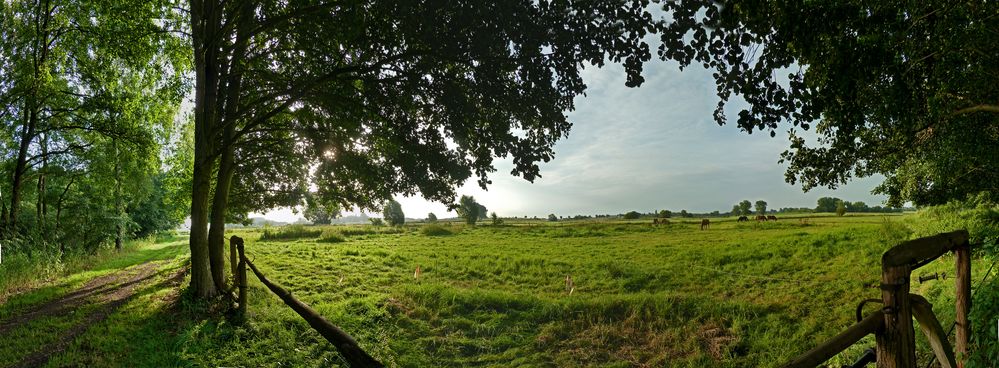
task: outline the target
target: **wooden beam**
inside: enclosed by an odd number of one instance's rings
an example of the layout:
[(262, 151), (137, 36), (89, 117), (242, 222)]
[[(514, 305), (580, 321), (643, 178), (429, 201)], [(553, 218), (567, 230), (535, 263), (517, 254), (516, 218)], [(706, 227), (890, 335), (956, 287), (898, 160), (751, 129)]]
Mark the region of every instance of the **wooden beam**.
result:
[(783, 365), (784, 368), (813, 368), (818, 366), (829, 359), (852, 345), (868, 334), (874, 333), (882, 328), (884, 319), (884, 315), (882, 311), (876, 311), (859, 322), (851, 326), (839, 334), (833, 337), (812, 349), (802, 354)]
[(957, 357), (957, 368), (963, 368), (967, 357), (970, 332), (970, 326), (968, 316), (971, 305), (971, 272), (970, 245), (966, 244), (955, 249), (956, 283), (955, 297), (956, 299), (955, 305), (956, 309), (955, 315), (956, 333), (955, 345)]
[(305, 303), (294, 298), (292, 294), (278, 285), (271, 282), (260, 272), (250, 260), (244, 258), (243, 262), (247, 264), (260, 281), (312, 326), (318, 332), (332, 344), (336, 347), (339, 352), (352, 367), (384, 367), (381, 363), (364, 351), (352, 337), (327, 320)]
[(884, 329), (876, 333), (878, 368), (907, 368), (916, 366), (915, 347), (915, 341), (909, 297), (910, 285), (910, 267), (907, 263), (899, 266), (888, 266), (883, 268), (881, 285), (884, 316)]
[(936, 258), (962, 245), (967, 244), (969, 236), (967, 230), (960, 230), (948, 233), (943, 233), (936, 235), (907, 241), (893, 247), (883, 254), (882, 261), (882, 267), (888, 267), (907, 265), (912, 265)]
[(953, 350), (948, 340), (947, 335), (939, 321), (933, 313), (931, 304), (923, 297), (916, 294), (909, 294), (913, 317), (919, 322), (920, 328), (927, 338), (941, 368), (955, 368), (957, 365)]

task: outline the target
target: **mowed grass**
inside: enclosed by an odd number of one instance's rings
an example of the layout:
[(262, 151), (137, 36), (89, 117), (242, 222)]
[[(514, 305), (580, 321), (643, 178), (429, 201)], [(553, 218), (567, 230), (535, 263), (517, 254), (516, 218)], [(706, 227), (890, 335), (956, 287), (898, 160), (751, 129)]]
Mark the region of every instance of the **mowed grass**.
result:
[[(333, 226), (291, 230), (305, 237), (280, 236), (281, 229), (268, 229), (273, 240), (260, 240), (263, 230), (232, 231), (246, 239), (246, 252), (262, 272), (359, 340), (360, 345), (389, 366), (412, 367), (638, 367), (775, 367), (853, 324), (856, 304), (862, 299), (879, 297), (880, 258), (883, 251), (910, 235), (904, 224), (912, 218), (874, 215), (782, 220), (776, 223), (736, 223), (734, 219), (712, 220), (711, 228), (702, 232), (694, 219), (657, 227), (645, 222), (507, 222), (508, 226), (469, 226), (443, 223), (427, 232), (419, 223), (393, 230), (368, 226)], [(162, 281), (139, 289), (138, 295), (49, 361), (49, 366), (264, 366), (345, 367), (334, 348), (250, 274), (249, 312), (244, 321), (228, 318), (195, 318), (198, 307)], [(953, 258), (946, 256), (914, 273), (913, 291), (928, 297), (946, 329), (953, 320), (953, 279), (919, 284), (918, 275), (935, 272), (953, 273)], [(850, 362), (875, 342), (869, 337), (827, 363), (833, 366)], [(187, 257), (180, 254), (159, 271), (160, 278), (182, 267)], [(186, 246), (175, 242), (159, 246), (170, 252), (157, 260), (182, 252)], [(920, 367), (929, 360), (929, 350), (921, 340)], [(974, 273), (976, 282), (985, 268), (975, 260)], [(39, 321), (57, 331), (63, 326), (55, 322)], [(566, 275), (573, 279), (571, 291), (566, 289)], [(336, 233), (337, 242), (322, 241)]]
[[(235, 232), (247, 238), (247, 253), (265, 274), (356, 337), (364, 347), (389, 365), (410, 367), (523, 366), (635, 366), (721, 367), (776, 366), (853, 324), (855, 307), (861, 299), (879, 297), (880, 254), (907, 236), (902, 217), (871, 216), (815, 217), (803, 223), (794, 218), (774, 223), (736, 223), (734, 219), (714, 220), (709, 230), (699, 231), (699, 220), (657, 227), (645, 222), (539, 222), (494, 226), (442, 225), (447, 231), (422, 232), (416, 225), (399, 234), (363, 233), (336, 243), (323, 243), (312, 237), (262, 242), (254, 231)], [(341, 363), (331, 347), (251, 276), (250, 312), (245, 327), (211, 326), (193, 335), (205, 349), (198, 362), (209, 365), (262, 365), (327, 366)], [(914, 283), (915, 291), (928, 296), (946, 327), (953, 319), (953, 282)], [(835, 365), (850, 362), (874, 341), (871, 337), (830, 362)], [(915, 275), (937, 271), (952, 273), (953, 260), (946, 257), (919, 270)], [(571, 294), (566, 288), (567, 275), (573, 279)], [(923, 361), (930, 358), (924, 347)]]

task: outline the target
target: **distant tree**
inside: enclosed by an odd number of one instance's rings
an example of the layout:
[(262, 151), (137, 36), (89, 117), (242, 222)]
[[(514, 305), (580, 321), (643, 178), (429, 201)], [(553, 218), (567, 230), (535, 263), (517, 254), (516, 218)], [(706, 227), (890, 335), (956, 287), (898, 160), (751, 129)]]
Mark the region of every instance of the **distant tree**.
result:
[(670, 218), (672, 213), (668, 210), (662, 210), (658, 212), (658, 217), (663, 218)]
[(503, 222), (504, 221), (500, 218), (498, 216), (495, 212), (492, 212), (490, 217), (492, 222), (492, 225), (501, 225)]
[(640, 213), (639, 213), (636, 211), (630, 211), (626, 213), (623, 216), (624, 219), (636, 219), (640, 218)]
[(847, 212), (847, 208), (845, 204), (847, 202), (839, 201), (836, 206), (835, 212), (838, 216), (842, 216)]
[(380, 218), (376, 218), (372, 217), (373, 218), (369, 218), (371, 225), (376, 226), (384, 226), (385, 222)]
[(471, 225), (475, 225), (480, 216), (480, 208), (483, 208), (476, 201), (473, 196), (462, 195), (455, 209), (459, 216), (465, 219), (466, 224)]
[(480, 220), (484, 220), (487, 218), (488, 214), (487, 209), (484, 205), (480, 204), (477, 203), (478, 209), (478, 219)]
[(307, 193), (305, 196), (305, 205), (302, 211), (303, 216), (314, 224), (321, 225), (332, 223), (333, 219), (339, 216), (340, 212), (336, 205), (331, 203), (323, 203), (323, 201), (312, 193)]
[(680, 217), (683, 218), (687, 218), (691, 216), (685, 209), (682, 209), (680, 213)]
[(394, 226), (402, 226), (405, 222), (405, 216), (400, 203), (392, 199), (386, 201), (383, 207), (383, 216), (385, 220), (389, 225)]
[(748, 200), (743, 200), (738, 204), (739, 208), (739, 214), (745, 216), (747, 216), (751, 214), (752, 203)]
[(553, 214), (549, 214), (547, 218), (548, 221), (554, 222), (558, 221), (558, 217), (557, 216)]
[(851, 202), (851, 206), (848, 206), (847, 210), (851, 212), (871, 212), (871, 208), (864, 202), (861, 201)]
[(433, 213), (432, 212), (428, 214), (427, 218), (427, 222), (431, 223), (435, 223), (438, 221), (437, 216)]
[(767, 202), (762, 200), (755, 201), (755, 205), (756, 213), (760, 215), (765, 215), (767, 210)]
[(730, 213), (733, 216), (740, 216), (741, 214), (741, 209), (739, 205), (740, 204), (735, 204), (732, 209)]
[(827, 212), (831, 213), (836, 211), (838, 203), (842, 201), (838, 198), (832, 197), (822, 197), (817, 200), (817, 205), (814, 212)]

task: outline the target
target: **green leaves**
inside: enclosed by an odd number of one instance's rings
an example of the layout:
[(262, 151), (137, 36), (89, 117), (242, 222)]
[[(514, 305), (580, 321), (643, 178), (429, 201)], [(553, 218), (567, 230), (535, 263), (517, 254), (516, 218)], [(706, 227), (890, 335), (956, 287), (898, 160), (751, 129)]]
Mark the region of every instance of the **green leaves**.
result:
[[(940, 1), (906, 2), (874, 2), (853, 1), (786, 3), (754, 1), (725, 4), (697, 1), (664, 2), (663, 8), (669, 21), (663, 24), (659, 57), (679, 62), (682, 68), (696, 62), (714, 71), (720, 102), (714, 116), (719, 125), (728, 122), (724, 107), (734, 94), (749, 104), (738, 113), (737, 126), (747, 132), (766, 130), (773, 136), (780, 125), (790, 123), (791, 148), (782, 154), (780, 162), (788, 164), (786, 180), (807, 190), (817, 186), (837, 187), (855, 176), (885, 175), (886, 180), (875, 192), (889, 195), (889, 205), (899, 206), (908, 201), (918, 204), (940, 203), (992, 188), (999, 177), (999, 156), (986, 151), (999, 143), (999, 115), (988, 110), (999, 101), (999, 92), (989, 86), (996, 84), (999, 61), (999, 39), (994, 31), (999, 25), (994, 6), (978, 1), (953, 4)], [(819, 141), (805, 140), (795, 127), (807, 130), (815, 125)]]

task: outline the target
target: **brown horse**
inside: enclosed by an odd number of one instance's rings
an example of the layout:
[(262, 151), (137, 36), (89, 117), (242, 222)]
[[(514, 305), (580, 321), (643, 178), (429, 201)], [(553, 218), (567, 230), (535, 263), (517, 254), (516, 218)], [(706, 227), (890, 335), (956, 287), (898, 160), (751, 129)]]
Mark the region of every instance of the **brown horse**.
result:
[(767, 216), (761, 215), (757, 215), (759, 216), (756, 216), (755, 220), (759, 222), (766, 221), (767, 221)]
[(709, 219), (702, 219), (700, 227), (701, 230), (704, 230), (708, 228), (710, 224), (710, 223)]
[(664, 218), (654, 218), (653, 220), (653, 224), (656, 225), (669, 225), (670, 223), (668, 219)]
[(774, 215), (768, 215), (767, 218), (767, 220), (771, 220), (776, 222), (778, 220), (776, 216)]
[(747, 216), (740, 216), (737, 221), (740, 222), (742, 222), (749, 221), (749, 220)]

